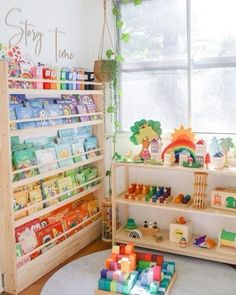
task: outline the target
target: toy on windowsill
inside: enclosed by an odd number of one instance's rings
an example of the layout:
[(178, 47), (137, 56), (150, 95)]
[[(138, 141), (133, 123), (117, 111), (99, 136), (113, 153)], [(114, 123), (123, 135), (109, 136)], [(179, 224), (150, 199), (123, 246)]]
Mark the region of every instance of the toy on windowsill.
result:
[(212, 168), (219, 170), (223, 169), (224, 167), (224, 157), (222, 153), (220, 152), (219, 152), (215, 154), (214, 155), (212, 158)]
[(195, 238), (195, 242), (192, 244), (201, 248), (213, 249), (215, 247), (216, 243), (215, 241), (207, 237), (207, 235), (202, 235), (204, 236), (201, 236), (197, 238)]
[(206, 169), (210, 168), (209, 167), (210, 162), (211, 164), (210, 154), (208, 153), (206, 153), (204, 161), (205, 165), (206, 165)]
[(194, 163), (195, 161), (195, 148), (194, 139), (195, 135), (196, 134), (192, 133), (191, 128), (186, 128), (186, 129), (181, 125), (179, 129), (175, 129), (174, 132), (170, 135), (172, 136), (170, 144), (166, 146), (162, 153), (162, 158), (164, 161), (164, 155), (169, 153), (170, 151), (174, 153), (175, 155), (175, 162), (179, 164), (179, 158), (181, 153), (184, 152), (189, 154), (193, 160)]
[(234, 146), (233, 141), (232, 143), (232, 138), (228, 138), (230, 137), (226, 138), (221, 138), (220, 141), (220, 146), (222, 150), (224, 157), (224, 167), (228, 167), (228, 153), (231, 147), (232, 149)]
[(192, 199), (190, 195), (189, 195), (180, 194), (178, 195), (175, 197), (173, 202), (175, 205), (187, 207), (191, 205), (192, 203)]
[(195, 150), (196, 162), (199, 163), (200, 166), (198, 167), (203, 167), (204, 165), (204, 160), (206, 152), (206, 144), (204, 140), (202, 139), (200, 140), (198, 140), (195, 146)]
[(144, 235), (154, 236), (154, 235), (159, 232), (159, 229), (157, 225), (157, 222), (152, 223), (152, 222), (145, 221), (143, 227), (142, 226), (141, 230)]
[(236, 255), (236, 233), (234, 232), (227, 231), (223, 229), (220, 233), (219, 236), (218, 240), (217, 251), (226, 253)]
[(200, 168), (201, 166), (202, 165), (198, 162), (193, 162), (193, 159), (190, 157), (188, 160), (188, 162), (183, 162), (182, 165), (183, 167), (188, 168)]
[(149, 150), (152, 141), (155, 139), (158, 141), (160, 140), (160, 137), (162, 133), (161, 125), (160, 122), (151, 120), (146, 121), (148, 120), (143, 119), (134, 123), (134, 125), (130, 128), (133, 133), (130, 138), (131, 142), (135, 144), (136, 145), (142, 144), (142, 149), (140, 153), (139, 154), (140, 158), (145, 162), (151, 159), (151, 154)]

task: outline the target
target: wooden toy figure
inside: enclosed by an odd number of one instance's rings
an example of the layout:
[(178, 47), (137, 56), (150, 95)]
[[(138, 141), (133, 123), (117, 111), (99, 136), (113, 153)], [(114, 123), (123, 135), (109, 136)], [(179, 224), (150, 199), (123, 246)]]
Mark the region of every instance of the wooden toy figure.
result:
[(143, 119), (139, 121), (135, 122), (134, 126), (131, 127), (131, 130), (133, 133), (130, 139), (135, 145), (142, 144), (142, 149), (138, 156), (140, 156), (142, 160), (146, 161), (150, 159), (151, 157), (151, 153), (149, 152), (149, 148), (151, 143), (153, 139), (159, 139), (162, 132), (161, 126), (160, 122), (151, 120), (148, 121)]

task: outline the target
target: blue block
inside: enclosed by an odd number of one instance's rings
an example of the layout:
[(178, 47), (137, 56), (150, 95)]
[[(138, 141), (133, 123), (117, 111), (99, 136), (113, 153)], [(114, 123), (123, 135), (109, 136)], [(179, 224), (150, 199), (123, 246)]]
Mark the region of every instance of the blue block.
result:
[(111, 281), (107, 280), (105, 280), (105, 289), (106, 291), (110, 291), (110, 289)]
[(98, 282), (98, 289), (103, 290), (105, 290), (105, 279), (99, 279)]
[(107, 274), (108, 270), (107, 269), (103, 269), (102, 271), (101, 269), (101, 278), (107, 279), (105, 278), (107, 278)]
[(117, 288), (117, 293), (121, 293), (122, 295), (122, 290), (123, 288), (122, 283), (119, 283), (118, 281)]

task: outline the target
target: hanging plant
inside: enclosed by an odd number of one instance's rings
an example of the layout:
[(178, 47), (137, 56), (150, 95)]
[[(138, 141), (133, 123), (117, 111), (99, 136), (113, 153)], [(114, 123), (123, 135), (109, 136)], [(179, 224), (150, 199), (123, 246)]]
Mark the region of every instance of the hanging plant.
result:
[[(126, 43), (130, 41), (130, 36), (129, 32), (123, 32), (119, 35), (117, 30), (121, 30), (124, 26), (118, 1), (112, 0), (112, 13), (115, 19), (115, 25), (117, 32), (116, 37), (117, 35), (115, 45), (112, 40), (111, 30), (107, 18), (107, 0), (103, 0), (103, 12), (104, 14), (101, 40), (99, 49), (98, 60), (95, 61), (94, 66), (94, 75), (97, 80), (104, 83), (109, 82), (109, 93), (110, 97), (109, 104), (107, 108), (107, 113), (111, 115), (112, 132), (110, 136), (107, 136), (107, 139), (110, 139), (112, 144), (112, 160), (120, 157), (116, 150), (117, 133), (120, 128), (120, 124), (118, 114), (120, 104), (120, 100), (122, 93), (119, 87), (120, 83), (119, 78), (120, 67), (122, 62), (124, 61), (124, 57), (120, 54), (119, 47), (119, 41)], [(105, 36), (106, 32), (107, 32), (111, 46), (111, 48), (106, 50), (104, 58), (104, 46)], [(142, 2), (142, 0), (121, 0), (120, 2), (123, 4), (133, 3), (134, 6), (139, 6)], [(111, 170), (108, 170), (105, 175), (109, 177), (109, 196), (111, 196), (111, 188), (110, 184)]]

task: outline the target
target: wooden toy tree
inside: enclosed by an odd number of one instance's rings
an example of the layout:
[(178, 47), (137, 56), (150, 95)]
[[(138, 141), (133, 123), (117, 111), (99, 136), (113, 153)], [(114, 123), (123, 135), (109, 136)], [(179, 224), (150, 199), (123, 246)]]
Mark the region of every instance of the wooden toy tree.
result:
[(202, 209), (206, 207), (206, 201), (207, 197), (206, 193), (207, 183), (207, 178), (208, 174), (206, 173), (200, 172), (196, 172), (194, 173), (195, 177), (194, 183), (193, 202), (193, 207), (195, 208)]
[(144, 119), (139, 121), (135, 122), (134, 126), (131, 127), (131, 131), (133, 132), (132, 136), (130, 138), (131, 142), (132, 142), (136, 145), (142, 144), (142, 149), (139, 155), (143, 160), (149, 160), (151, 156), (149, 151), (149, 147), (152, 140), (160, 138), (160, 137), (162, 133), (161, 125), (159, 121), (147, 120)]
[(226, 167), (228, 163), (227, 162), (227, 158), (229, 150), (234, 147), (234, 145), (232, 141), (232, 138), (228, 138), (230, 137), (226, 138), (221, 138), (220, 141), (220, 145), (222, 149), (223, 155), (224, 153), (225, 161), (225, 165)]

